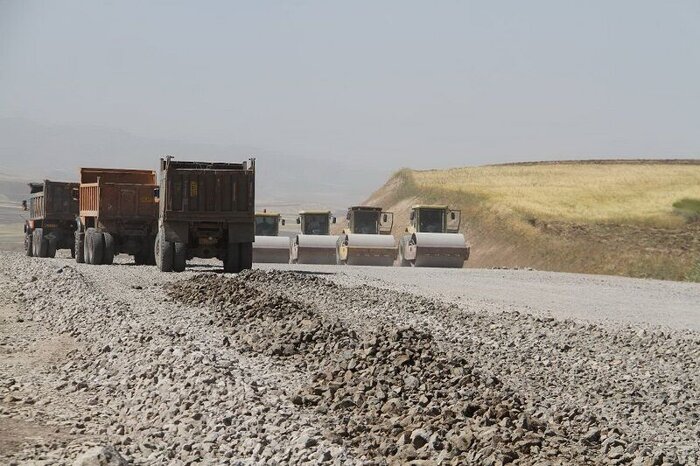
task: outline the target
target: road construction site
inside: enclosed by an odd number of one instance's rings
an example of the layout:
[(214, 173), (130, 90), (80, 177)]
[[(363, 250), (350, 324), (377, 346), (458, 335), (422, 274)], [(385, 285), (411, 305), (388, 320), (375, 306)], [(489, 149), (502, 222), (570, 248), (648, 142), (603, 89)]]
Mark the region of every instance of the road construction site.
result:
[(519, 270), (347, 267), (316, 265), (262, 264), (236, 275), (223, 274), (218, 260), (193, 260), (182, 274), (163, 274), (154, 266), (135, 266), (130, 259), (118, 255), (111, 266), (78, 265), (65, 250), (40, 261), (14, 252), (0, 252), (0, 418), (0, 463), (71, 464), (100, 456), (137, 464), (508, 464), (697, 464), (700, 460), (700, 333), (700, 286), (693, 284)]

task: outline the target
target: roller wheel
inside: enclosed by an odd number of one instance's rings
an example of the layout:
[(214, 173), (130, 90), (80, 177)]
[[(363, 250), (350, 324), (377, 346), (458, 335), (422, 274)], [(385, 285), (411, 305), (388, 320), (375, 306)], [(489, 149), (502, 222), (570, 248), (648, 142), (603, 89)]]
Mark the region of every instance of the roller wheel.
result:
[(251, 242), (246, 242), (244, 243), (240, 243), (240, 270), (252, 269), (253, 246)]
[(31, 233), (25, 233), (24, 243), (25, 251), (26, 256), (31, 257), (33, 256), (33, 234)]
[(74, 232), (75, 239), (74, 243), (75, 243), (73, 251), (74, 251), (74, 256), (77, 263), (86, 263), (85, 252), (85, 243), (84, 234), (78, 231)]
[(157, 234), (155, 245), (155, 252), (154, 250), (157, 265), (160, 271), (165, 272), (172, 272), (173, 270), (174, 250), (173, 243), (164, 239), (162, 231)]
[(241, 271), (240, 247), (239, 243), (228, 243), (227, 247), (226, 256), (224, 260), (224, 273), (237, 273)]
[(48, 247), (48, 240), (44, 237), (42, 228), (36, 228), (33, 233), (34, 234), (33, 241), (33, 253), (35, 257), (47, 257)]
[(46, 239), (47, 243), (47, 257), (52, 258), (54, 258), (56, 254), (57, 247), (57, 243), (55, 238), (48, 238)]
[(104, 244), (104, 249), (102, 259), (102, 263), (110, 266), (113, 262), (115, 253), (115, 241), (113, 235), (105, 232), (106, 233), (102, 233)]
[(185, 243), (179, 242), (174, 242), (173, 271), (176, 272), (183, 272), (186, 267), (187, 251)]

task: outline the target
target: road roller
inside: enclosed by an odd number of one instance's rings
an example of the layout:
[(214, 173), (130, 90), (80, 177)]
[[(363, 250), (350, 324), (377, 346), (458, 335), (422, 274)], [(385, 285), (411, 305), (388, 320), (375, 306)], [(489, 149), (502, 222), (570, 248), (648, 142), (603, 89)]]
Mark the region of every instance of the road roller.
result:
[(344, 229), (337, 242), (337, 263), (343, 265), (359, 265), (392, 266), (397, 256), (397, 245), (391, 233), (393, 222), (393, 214), (389, 212), (383, 212), (380, 207), (360, 206), (351, 206), (347, 212), (348, 228)]
[(461, 216), (460, 211), (450, 210), (448, 206), (442, 205), (418, 205), (412, 207), (410, 215), (410, 223), (400, 241), (399, 246), (399, 260), (400, 266), (437, 267), (461, 268), (469, 257), (470, 247), (466, 242), (465, 238), (459, 231)]
[(289, 263), (290, 255), (290, 238), (286, 236), (279, 236), (279, 225), (285, 225), (285, 221), (280, 214), (265, 211), (255, 213), (255, 241), (253, 245), (253, 263)]
[(291, 249), (291, 263), (306, 264), (336, 264), (336, 244), (339, 237), (335, 235), (330, 235), (330, 223), (336, 223), (336, 218), (332, 216), (330, 211), (300, 211), (297, 219), (301, 232), (293, 239)]

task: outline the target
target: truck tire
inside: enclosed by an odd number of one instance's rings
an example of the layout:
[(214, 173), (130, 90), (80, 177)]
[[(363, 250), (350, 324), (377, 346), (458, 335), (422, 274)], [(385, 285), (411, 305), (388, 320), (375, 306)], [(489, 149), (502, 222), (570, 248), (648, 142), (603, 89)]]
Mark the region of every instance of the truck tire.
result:
[(161, 231), (159, 232), (156, 238), (155, 247), (155, 255), (158, 267), (161, 272), (173, 272), (173, 262), (174, 250), (173, 243), (164, 239)]
[(102, 261), (104, 249), (104, 236), (94, 228), (88, 228), (85, 235), (86, 240), (87, 262), (93, 265), (98, 265), (102, 264)]
[(146, 249), (144, 257), (145, 257), (145, 265), (156, 265), (156, 260), (154, 251), (155, 237), (150, 235), (146, 240)]
[(48, 238), (46, 239), (47, 243), (47, 257), (51, 258), (55, 258), (57, 247), (57, 240), (54, 238)]
[(24, 243), (25, 251), (26, 256), (31, 257), (33, 256), (33, 233), (25, 233)]
[(240, 243), (240, 266), (241, 270), (252, 269), (252, 260), (253, 248), (252, 242), (247, 242), (243, 243)]
[(224, 273), (239, 273), (241, 270), (240, 243), (228, 243), (227, 247), (226, 256), (224, 260)]
[(47, 257), (48, 241), (44, 237), (42, 228), (38, 228), (33, 231), (34, 236), (33, 240), (34, 250), (34, 257)]
[(115, 241), (113, 235), (106, 232), (102, 234), (104, 243), (104, 247), (102, 259), (102, 264), (109, 265), (113, 263), (115, 252)]
[(74, 232), (75, 241), (74, 239), (75, 246), (74, 244), (75, 257), (76, 263), (86, 263), (85, 252), (85, 245), (84, 234), (78, 231)]
[(185, 243), (179, 242), (174, 242), (173, 271), (176, 272), (183, 272), (186, 267), (187, 251)]

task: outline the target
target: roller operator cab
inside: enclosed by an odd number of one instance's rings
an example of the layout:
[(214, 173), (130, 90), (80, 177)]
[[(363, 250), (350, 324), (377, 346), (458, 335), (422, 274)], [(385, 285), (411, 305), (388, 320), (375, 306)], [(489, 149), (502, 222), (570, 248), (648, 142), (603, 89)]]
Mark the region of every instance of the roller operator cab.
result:
[(223, 262), (225, 272), (238, 272), (252, 267), (253, 245), (255, 238), (255, 158), (239, 163), (179, 161), (169, 156), (160, 160), (159, 218), (155, 249), (156, 262), (160, 270), (180, 272), (185, 269), (187, 260), (194, 258), (217, 258)]
[(410, 223), (401, 239), (399, 246), (399, 258), (401, 266), (417, 266), (462, 268), (469, 256), (471, 250), (463, 235), (459, 231), (461, 220), (461, 215), (460, 211), (450, 209), (443, 205), (418, 205), (411, 208)]
[(253, 263), (289, 263), (291, 240), (288, 236), (279, 236), (279, 227), (285, 225), (285, 221), (279, 213), (274, 213), (263, 211), (255, 214), (255, 241), (253, 245)]
[(324, 211), (300, 211), (297, 219), (297, 223), (300, 227), (300, 233), (293, 240), (290, 254), (292, 263), (307, 264), (336, 264), (336, 244), (338, 236), (330, 235), (330, 225), (336, 223), (336, 218), (332, 216), (330, 211), (326, 210)]
[(337, 242), (336, 258), (338, 264), (392, 266), (397, 256), (397, 245), (391, 233), (393, 222), (393, 214), (389, 212), (383, 212), (381, 208), (368, 206), (354, 206), (349, 208), (347, 215), (348, 228), (344, 229)]
[(28, 212), (28, 218), (25, 222), (24, 229), (24, 248), (27, 256), (44, 257), (55, 257), (56, 251), (62, 249), (70, 249), (72, 257), (75, 257), (75, 249), (74, 234), (76, 230), (76, 217), (78, 213), (78, 203), (75, 193), (79, 187), (78, 183), (60, 182), (45, 180), (41, 183), (29, 183), (30, 197), (22, 202), (23, 209)]

